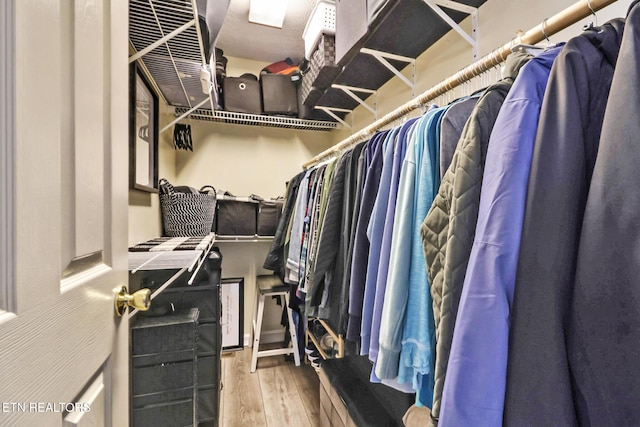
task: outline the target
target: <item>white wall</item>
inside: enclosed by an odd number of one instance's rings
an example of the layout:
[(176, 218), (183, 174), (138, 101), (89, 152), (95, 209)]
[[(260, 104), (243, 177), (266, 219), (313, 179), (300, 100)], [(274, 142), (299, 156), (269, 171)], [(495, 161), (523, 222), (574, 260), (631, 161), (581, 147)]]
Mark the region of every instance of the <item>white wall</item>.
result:
[[(176, 153), (176, 183), (199, 188), (204, 185), (211, 185), (218, 189), (224, 189), (237, 196), (259, 195), (266, 199), (285, 194), (285, 183), (302, 169), (301, 164), (328, 147), (330, 143), (329, 132), (291, 130), (285, 129), (195, 121), (191, 121), (194, 152), (180, 151)], [(223, 254), (222, 277), (244, 277), (245, 281), (245, 334), (250, 334), (255, 298), (255, 275), (272, 273), (261, 268), (269, 249), (269, 243), (244, 243), (218, 243)], [(265, 332), (279, 329), (280, 309), (270, 300), (265, 315)]]
[[(128, 242), (129, 246), (160, 236), (162, 232), (162, 227), (158, 194), (145, 192), (137, 190), (129, 190), (129, 229)], [(171, 182), (175, 182), (175, 151), (173, 148), (172, 131), (170, 130), (161, 134), (159, 138), (159, 159), (158, 174), (159, 178), (166, 178)], [(173, 119), (172, 115), (168, 112), (166, 104), (161, 99), (160, 108), (159, 128), (162, 128)], [(123, 173), (127, 173), (128, 165), (123, 165)]]

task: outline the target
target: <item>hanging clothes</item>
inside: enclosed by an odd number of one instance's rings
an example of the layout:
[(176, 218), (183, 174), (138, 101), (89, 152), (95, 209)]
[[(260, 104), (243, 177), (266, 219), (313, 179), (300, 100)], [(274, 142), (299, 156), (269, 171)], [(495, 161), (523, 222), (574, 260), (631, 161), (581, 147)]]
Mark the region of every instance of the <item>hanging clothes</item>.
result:
[[(373, 303), (371, 337), (369, 345), (369, 358), (374, 364), (371, 374), (371, 381), (380, 382), (381, 378), (376, 375), (375, 368), (378, 358), (380, 329), (390, 258), (393, 230), (395, 220), (397, 197), (400, 181), (401, 169), (406, 157), (407, 150), (412, 148), (414, 143), (418, 125), (422, 118), (416, 118), (408, 121), (399, 128), (398, 136), (393, 147), (393, 151), (390, 162), (389, 190), (387, 200), (380, 205), (380, 210), (382, 222), (381, 227), (380, 250), (379, 261), (377, 267), (375, 291)], [(406, 391), (411, 389), (410, 387), (401, 387), (394, 381), (391, 386)], [(388, 381), (394, 377), (383, 378)]]
[[(434, 309), (441, 317), (434, 317), (437, 345), (435, 367), (434, 389), (442, 390), (443, 377), (449, 357), (450, 342), (456, 319), (457, 310), (476, 224), (484, 166), (489, 139), (499, 111), (510, 88), (519, 70), (532, 56), (519, 52), (509, 56), (506, 66), (506, 78), (487, 88), (477, 103), (463, 131), (451, 164), (445, 175), (434, 201), (420, 229)], [(439, 408), (440, 401), (438, 397), (433, 403), (436, 414)], [(442, 409), (439, 419), (444, 420)], [(461, 425), (454, 422), (448, 425)]]
[(459, 100), (451, 105), (443, 115), (441, 120), (440, 145), (440, 179), (442, 179), (452, 161), (455, 150), (463, 129), (475, 106), (481, 94), (479, 93), (472, 96)]
[(285, 282), (298, 285), (299, 277), (300, 259), (302, 247), (302, 238), (304, 226), (304, 218), (306, 210), (306, 206), (308, 198), (309, 184), (310, 177), (314, 170), (307, 170), (300, 184), (296, 200), (290, 233), (289, 248), (286, 260), (285, 271)]
[(330, 303), (330, 312), (327, 316), (332, 319), (335, 333), (345, 336), (348, 322), (348, 303), (350, 284), (349, 280), (351, 267), (351, 258), (349, 248), (352, 238), (351, 234), (353, 213), (356, 209), (355, 202), (358, 197), (357, 180), (358, 164), (361, 152), (366, 144), (364, 142), (358, 144), (349, 152), (345, 169), (344, 188), (344, 195), (341, 207), (342, 211), (342, 219), (340, 227), (341, 232), (338, 252), (336, 262), (337, 266), (336, 270), (335, 285), (331, 289), (329, 297)]
[[(422, 209), (426, 212), (432, 200), (439, 181), (436, 176), (439, 164), (436, 159), (439, 155), (434, 138), (429, 139), (429, 127), (434, 129), (445, 108), (436, 108), (431, 110), (416, 123), (414, 138), (410, 141), (400, 174), (399, 185), (397, 193), (396, 213), (390, 245), (388, 273), (385, 278), (386, 292), (380, 294), (381, 307), (379, 336), (380, 346), (375, 372), (378, 377), (385, 379), (398, 377), (400, 383), (409, 383), (416, 389), (416, 384), (412, 381), (413, 373), (413, 363), (407, 366), (403, 364), (403, 368), (408, 368), (410, 372), (400, 371), (401, 361), (400, 357), (403, 347), (419, 345), (420, 340), (413, 327), (421, 322), (418, 318), (410, 319), (408, 330), (405, 318), (407, 303), (413, 290), (416, 304), (425, 302), (414, 293), (423, 284), (420, 276), (420, 272), (426, 272), (422, 253), (417, 254), (413, 252), (414, 238), (418, 238), (415, 225), (418, 221), (416, 217)], [(430, 352), (428, 337), (424, 349)], [(413, 336), (407, 337), (405, 331)], [(429, 355), (426, 359), (428, 365)]]
[[(558, 425), (567, 426), (590, 425), (582, 406), (582, 396), (573, 394), (572, 384), (575, 380), (570, 370), (566, 344), (568, 337), (567, 321), (574, 289), (577, 252), (582, 226), (582, 221), (600, 137), (604, 114), (624, 27), (624, 19), (615, 19), (600, 28), (593, 28), (568, 41), (554, 63), (541, 111), (528, 185), (511, 319), (504, 418), (504, 426), (527, 426)], [(617, 398), (613, 394), (602, 399)]]
[(637, 397), (640, 384), (640, 289), (637, 282), (640, 275), (640, 194), (638, 190), (640, 182), (640, 67), (640, 4), (635, 2), (628, 13), (604, 118), (597, 157), (589, 190), (582, 228), (576, 267), (576, 277), (567, 325), (567, 352), (573, 380), (572, 386), (578, 420), (581, 425), (606, 426), (630, 426), (640, 424), (640, 408)]
[(386, 137), (387, 131), (376, 133), (371, 139), (366, 150), (365, 162), (366, 176), (364, 182), (361, 199), (361, 204), (356, 227), (352, 260), (352, 267), (350, 279), (349, 304), (349, 319), (346, 338), (351, 341), (360, 341), (367, 264), (369, 253), (369, 242), (366, 233), (380, 182), (383, 162), (383, 142)]
[(293, 212), (299, 185), (306, 172), (303, 171), (290, 180), (287, 186), (285, 202), (280, 220), (279, 221), (275, 235), (264, 263), (263, 268), (270, 270), (284, 279), (285, 255), (284, 249), (287, 236), (287, 227)]
[(366, 279), (362, 313), (361, 336), (361, 355), (369, 354), (371, 338), (376, 335), (376, 331), (372, 332), (377, 279), (385, 217), (389, 194), (394, 147), (400, 128), (394, 128), (387, 134), (383, 144), (383, 156), (381, 178), (367, 230), (367, 237), (370, 243), (366, 274)]
[(342, 217), (342, 211), (341, 207), (344, 199), (344, 181), (346, 169), (350, 158), (350, 151), (338, 158), (333, 178), (330, 185), (325, 214), (323, 218), (319, 236), (316, 257), (311, 275), (312, 280), (309, 286), (308, 296), (310, 300), (310, 306), (317, 310), (317, 316), (322, 317), (328, 316), (327, 305), (330, 288), (337, 283), (337, 278), (341, 276), (341, 264), (336, 262), (339, 248)]
[[(439, 391), (449, 392), (449, 423), (460, 426), (472, 419), (475, 426), (501, 426), (503, 414), (508, 347), (509, 309), (512, 299), (528, 179), (539, 114), (551, 67), (562, 47), (558, 46), (541, 53), (522, 67), (499, 112), (488, 145), (474, 241), (466, 271), (454, 329), (441, 329), (439, 347), (451, 349), (448, 361), (441, 357), (437, 359), (436, 372), (440, 374)], [(432, 425), (436, 425), (441, 408), (434, 406)], [(482, 325), (483, 333), (479, 333), (477, 325)]]

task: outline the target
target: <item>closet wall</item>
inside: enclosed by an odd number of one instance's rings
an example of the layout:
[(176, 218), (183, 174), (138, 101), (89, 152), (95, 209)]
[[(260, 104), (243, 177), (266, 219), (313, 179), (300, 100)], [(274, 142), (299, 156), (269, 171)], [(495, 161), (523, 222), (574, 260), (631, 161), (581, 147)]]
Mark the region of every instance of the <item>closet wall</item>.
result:
[[(512, 0), (489, 0), (479, 8), (479, 54), (478, 59), (515, 37), (519, 30), (525, 31), (540, 24), (544, 19), (552, 16), (578, 1), (576, 0), (540, 0), (536, 1)], [(473, 62), (471, 47), (456, 31), (450, 31), (416, 60), (416, 96)], [(377, 109), (379, 118), (412, 99), (411, 89), (395, 77), (379, 89), (377, 96)], [(333, 143), (337, 143), (374, 121), (373, 113), (363, 107), (358, 107), (351, 116), (347, 116), (347, 124), (353, 122), (353, 131), (348, 129), (332, 132)], [(610, 19), (626, 15), (630, 1), (620, 0), (597, 13), (598, 24), (602, 25)], [(594, 19), (588, 18), (549, 38), (553, 44), (562, 42), (582, 32), (582, 26)], [(470, 32), (470, 18), (460, 24), (466, 31)], [(472, 91), (483, 86), (473, 81), (470, 87)], [(461, 94), (461, 88), (456, 88), (453, 99)], [(403, 72), (410, 78), (410, 67)], [(419, 115), (420, 111), (416, 110), (412, 116)], [(367, 101), (373, 104), (373, 97)], [(495, 77), (495, 71), (490, 72)]]
[[(132, 246), (137, 243), (142, 242), (161, 235), (162, 229), (158, 194), (144, 192), (136, 190), (129, 190), (129, 222), (128, 245)], [(175, 182), (175, 151), (173, 147), (173, 133), (171, 128), (160, 135), (159, 140), (159, 177), (167, 178), (171, 182)], [(160, 121), (159, 128), (161, 129), (175, 118), (168, 110), (167, 106), (160, 97), (159, 120)], [(128, 165), (123, 165), (123, 173), (127, 173)]]
[[(285, 182), (298, 172), (302, 163), (328, 147), (330, 143), (330, 134), (326, 132), (304, 131), (251, 126), (191, 121), (194, 152), (176, 152), (176, 183), (198, 187), (209, 184), (238, 196), (258, 195), (266, 199), (285, 195)], [(219, 246), (223, 254), (223, 277), (245, 277), (245, 320), (245, 343), (251, 330), (251, 324), (255, 302), (255, 275), (268, 274), (272, 272), (261, 269), (271, 242), (235, 242), (229, 243), (219, 242)], [(269, 331), (279, 330), (280, 312), (270, 299), (264, 319), (267, 342), (270, 338)]]

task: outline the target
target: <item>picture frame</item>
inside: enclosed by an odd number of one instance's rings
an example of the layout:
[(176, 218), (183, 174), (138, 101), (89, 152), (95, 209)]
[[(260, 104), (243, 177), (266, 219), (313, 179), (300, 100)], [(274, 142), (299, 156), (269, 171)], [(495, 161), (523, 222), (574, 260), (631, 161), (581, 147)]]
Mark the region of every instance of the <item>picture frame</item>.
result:
[(158, 192), (158, 131), (159, 101), (157, 95), (136, 61), (130, 65), (129, 94), (129, 188), (147, 192)]
[(222, 308), (221, 317), (222, 341), (222, 352), (229, 351), (242, 350), (244, 345), (244, 278), (223, 278), (221, 281), (221, 304)]

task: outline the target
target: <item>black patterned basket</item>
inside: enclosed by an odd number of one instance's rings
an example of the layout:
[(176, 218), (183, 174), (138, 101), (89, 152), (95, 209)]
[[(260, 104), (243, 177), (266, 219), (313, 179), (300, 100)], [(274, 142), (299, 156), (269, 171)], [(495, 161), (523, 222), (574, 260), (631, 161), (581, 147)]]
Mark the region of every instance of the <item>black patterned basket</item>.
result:
[[(166, 179), (162, 178), (159, 182), (160, 192), (159, 197), (163, 223), (164, 235), (174, 237), (206, 236), (211, 233), (215, 211), (216, 203), (216, 198), (215, 189), (210, 186), (202, 187), (199, 192), (189, 193), (183, 193), (175, 191), (174, 187)], [(212, 193), (206, 192), (207, 188), (214, 191)]]

